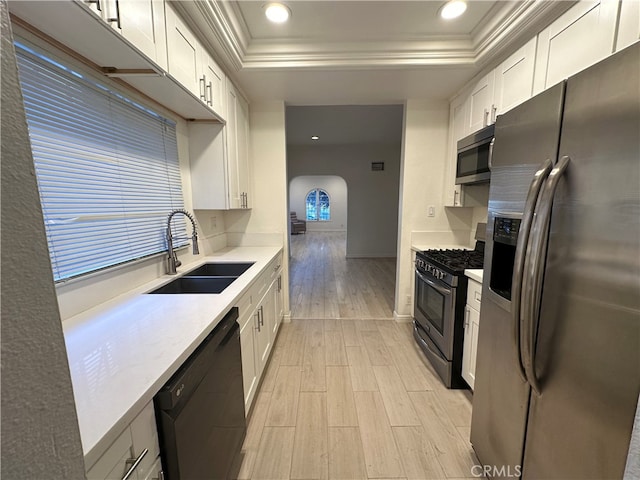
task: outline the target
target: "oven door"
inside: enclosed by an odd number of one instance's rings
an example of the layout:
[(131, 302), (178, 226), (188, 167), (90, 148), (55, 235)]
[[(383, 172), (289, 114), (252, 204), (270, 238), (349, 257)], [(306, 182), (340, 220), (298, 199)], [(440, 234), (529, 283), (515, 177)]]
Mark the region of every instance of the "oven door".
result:
[(453, 330), (455, 318), (455, 289), (428, 274), (424, 274), (416, 269), (415, 294), (415, 320), (429, 336), (433, 342), (447, 359), (451, 360), (453, 356)]

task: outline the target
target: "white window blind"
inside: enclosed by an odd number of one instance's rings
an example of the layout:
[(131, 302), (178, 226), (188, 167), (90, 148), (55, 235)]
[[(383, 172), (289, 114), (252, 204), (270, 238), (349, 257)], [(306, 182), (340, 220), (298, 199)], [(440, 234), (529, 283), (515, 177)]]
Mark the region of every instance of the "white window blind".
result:
[[(168, 214), (175, 209), (184, 208), (174, 123), (132, 101), (86, 74), (63, 65), (26, 45), (16, 42), (20, 78), (53, 271), (55, 280), (60, 281), (155, 254), (166, 250), (165, 229)], [(174, 238), (186, 238), (186, 226), (183, 216), (172, 219)]]

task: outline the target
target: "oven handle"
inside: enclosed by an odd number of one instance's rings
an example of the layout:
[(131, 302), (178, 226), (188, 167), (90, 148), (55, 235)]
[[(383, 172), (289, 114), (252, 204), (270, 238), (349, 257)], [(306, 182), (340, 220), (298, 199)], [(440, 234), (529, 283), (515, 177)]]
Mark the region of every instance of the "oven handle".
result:
[(532, 227), (532, 239), (530, 247), (530, 264), (523, 278), (524, 301), (522, 305), (523, 329), (521, 333), (521, 339), (524, 367), (528, 382), (537, 395), (541, 395), (541, 386), (535, 372), (535, 347), (537, 324), (541, 300), (546, 244), (548, 240), (552, 206), (557, 187), (570, 161), (569, 156), (563, 156), (549, 175), (540, 196), (537, 214)]
[(525, 266), (527, 247), (528, 246), (535, 206), (545, 179), (547, 178), (552, 168), (552, 163), (550, 159), (546, 159), (540, 167), (540, 168), (534, 175), (529, 188), (517, 240), (512, 281), (511, 311), (512, 315), (512, 341), (518, 373), (523, 381), (527, 381), (526, 373), (523, 364), (520, 337), (521, 327), (521, 316), (520, 312), (522, 295), (523, 274)]
[(441, 286), (426, 277), (420, 272), (416, 269), (416, 273), (420, 278), (420, 279), (432, 287), (440, 293), (444, 295), (451, 295), (452, 291)]

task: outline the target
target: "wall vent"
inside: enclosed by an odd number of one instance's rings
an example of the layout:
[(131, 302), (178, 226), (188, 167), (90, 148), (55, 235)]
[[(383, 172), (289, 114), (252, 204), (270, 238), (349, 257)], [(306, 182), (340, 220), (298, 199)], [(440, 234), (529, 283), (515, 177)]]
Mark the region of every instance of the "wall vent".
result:
[(371, 165), (371, 170), (374, 171), (384, 171), (384, 162), (372, 162)]

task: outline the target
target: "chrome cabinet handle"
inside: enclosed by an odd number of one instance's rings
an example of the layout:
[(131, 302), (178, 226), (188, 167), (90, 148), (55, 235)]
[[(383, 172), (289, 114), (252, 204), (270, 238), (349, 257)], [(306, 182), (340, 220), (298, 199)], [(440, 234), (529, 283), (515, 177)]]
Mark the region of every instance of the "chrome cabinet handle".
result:
[(469, 307), (465, 307), (464, 320), (464, 324), (463, 326), (465, 329), (468, 328), (469, 324), (469, 318), (470, 312)]
[(210, 107), (211, 106), (213, 105), (212, 90), (212, 83), (211, 81), (207, 84), (206, 88), (208, 89), (209, 93), (209, 100), (208, 98), (207, 103)]
[(570, 161), (569, 156), (563, 156), (550, 173), (540, 195), (538, 206), (531, 231), (532, 240), (528, 250), (530, 258), (523, 280), (523, 287), (525, 299), (521, 307), (523, 319), (523, 329), (520, 334), (523, 364), (528, 382), (536, 393), (541, 396), (541, 388), (535, 372), (535, 347), (537, 322), (539, 314), (544, 268), (544, 263), (546, 259), (546, 244), (548, 239), (552, 207), (553, 201), (558, 184)]
[(497, 118), (497, 106), (494, 104), (493, 103), (491, 110), (491, 123), (495, 123)]
[(488, 125), (489, 119), (489, 109), (485, 108), (483, 111), (483, 127), (485, 127)]
[(254, 318), (257, 318), (256, 325), (255, 329), (259, 332), (261, 331), (260, 316), (260, 310), (257, 310), (254, 314)]
[(552, 169), (552, 163), (550, 159), (546, 159), (535, 174), (531, 182), (526, 199), (523, 215), (518, 233), (512, 280), (511, 311), (512, 317), (512, 340), (514, 351), (517, 361), (518, 372), (523, 380), (527, 381), (526, 374), (523, 365), (520, 337), (521, 333), (521, 310), (523, 275), (527, 258), (526, 254), (531, 230), (531, 225), (534, 215), (534, 211), (541, 188)]
[(127, 471), (122, 478), (122, 480), (128, 480), (140, 463), (144, 457), (148, 453), (148, 449), (145, 448), (137, 458), (131, 458), (126, 461), (124, 466), (131, 465)]
[(453, 206), (457, 206), (457, 201), (458, 191), (456, 190), (454, 190), (454, 193)]
[(206, 76), (204, 75), (199, 79), (200, 89), (200, 99), (206, 102)]
[(117, 28), (121, 30), (121, 20), (119, 8), (119, 0), (115, 0), (116, 17), (113, 17), (107, 18), (107, 21), (112, 22), (116, 22)]
[(262, 328), (264, 325), (264, 313), (263, 306), (260, 306), (259, 313), (260, 311), (259, 319), (260, 317), (260, 324)]
[(103, 12), (102, 11), (100, 0), (86, 0), (86, 3), (89, 4), (96, 4), (96, 8), (99, 12)]

